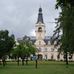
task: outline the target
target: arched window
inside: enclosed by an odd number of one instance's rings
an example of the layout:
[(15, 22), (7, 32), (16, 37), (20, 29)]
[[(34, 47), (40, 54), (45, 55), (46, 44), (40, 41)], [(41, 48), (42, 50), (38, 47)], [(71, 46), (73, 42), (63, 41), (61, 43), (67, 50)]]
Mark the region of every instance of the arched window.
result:
[(41, 41), (39, 41), (39, 45), (41, 45)]
[(42, 32), (42, 28), (40, 26), (38, 29), (38, 32)]

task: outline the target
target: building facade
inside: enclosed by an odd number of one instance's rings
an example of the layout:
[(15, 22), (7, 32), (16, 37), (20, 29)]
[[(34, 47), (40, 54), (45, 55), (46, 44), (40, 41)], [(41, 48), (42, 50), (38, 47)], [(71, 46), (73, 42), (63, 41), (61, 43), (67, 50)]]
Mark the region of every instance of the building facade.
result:
[[(36, 54), (38, 55), (38, 59), (42, 60), (40, 59), (51, 60), (64, 60), (64, 57), (63, 52), (59, 53), (57, 49), (59, 48), (57, 46), (55, 49), (54, 45), (51, 45), (50, 41), (50, 37), (48, 36), (46, 36), (46, 26), (43, 19), (42, 8), (40, 7), (39, 9), (37, 23), (36, 21), (35, 29), (36, 37), (34, 41), (34, 45), (36, 46), (37, 50)], [(74, 62), (74, 54), (72, 58), (70, 58), (71, 56), (70, 57), (69, 55), (69, 60), (73, 60)], [(33, 39), (32, 40), (33, 42)]]
[[(63, 52), (58, 52), (59, 45), (58, 47), (53, 46), (55, 45), (53, 44), (51, 44), (51, 37), (50, 36), (46, 36), (46, 26), (44, 22), (43, 17), (42, 8), (40, 7), (38, 12), (38, 16), (37, 21), (35, 25), (35, 30), (36, 36), (28, 36), (28, 39), (29, 37), (30, 39), (30, 40), (32, 43), (37, 49), (36, 55), (37, 55), (39, 60), (56, 60), (61, 61), (59, 60), (64, 61), (64, 57), (65, 57)], [(70, 61), (74, 61), (74, 54), (70, 55), (69, 53), (68, 56), (68, 60)], [(18, 41), (21, 40), (23, 39), (18, 39)], [(26, 37), (27, 37), (27, 36), (24, 36)], [(56, 43), (56, 42), (55, 41), (55, 43)]]

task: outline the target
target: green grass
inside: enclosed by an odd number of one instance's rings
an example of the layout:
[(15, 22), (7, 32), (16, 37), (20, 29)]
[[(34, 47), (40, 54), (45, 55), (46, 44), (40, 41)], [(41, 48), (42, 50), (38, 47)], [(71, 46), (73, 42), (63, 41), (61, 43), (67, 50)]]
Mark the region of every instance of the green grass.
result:
[(26, 65), (22, 66), (20, 62), (20, 64), (18, 67), (16, 62), (7, 62), (7, 64), (4, 68), (1, 64), (0, 67), (0, 74), (74, 74), (74, 62), (71, 62), (67, 67), (67, 64), (66, 66), (64, 62), (60, 62), (46, 61), (47, 62), (43, 61), (41, 62), (40, 60), (38, 63), (38, 67), (36, 70), (35, 66), (35, 62), (29, 62), (29, 65)]

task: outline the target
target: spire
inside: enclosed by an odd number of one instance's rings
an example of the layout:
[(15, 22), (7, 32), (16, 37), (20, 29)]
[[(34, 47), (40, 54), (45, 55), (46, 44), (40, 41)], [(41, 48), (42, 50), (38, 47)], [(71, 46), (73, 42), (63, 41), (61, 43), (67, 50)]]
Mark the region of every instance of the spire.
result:
[(40, 6), (38, 15), (37, 24), (40, 23), (38, 22), (44, 23), (43, 19), (42, 8)]

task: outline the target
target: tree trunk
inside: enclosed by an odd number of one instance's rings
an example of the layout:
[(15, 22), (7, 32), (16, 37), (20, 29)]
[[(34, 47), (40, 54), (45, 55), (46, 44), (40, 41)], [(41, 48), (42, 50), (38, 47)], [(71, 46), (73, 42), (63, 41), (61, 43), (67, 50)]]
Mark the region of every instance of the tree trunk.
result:
[(3, 66), (5, 66), (5, 57), (3, 56), (2, 58)]
[(36, 63), (35, 67), (37, 70), (37, 64), (38, 64), (36, 59)]
[(26, 59), (26, 65), (28, 65), (28, 56)]
[(24, 67), (24, 58), (22, 58), (22, 64)]
[(0, 60), (0, 64), (1, 66), (1, 62)]
[(17, 61), (18, 67), (19, 65), (19, 56)]
[(66, 51), (65, 55), (66, 54), (65, 56), (67, 57), (65, 57), (66, 65), (68, 65), (68, 53)]

